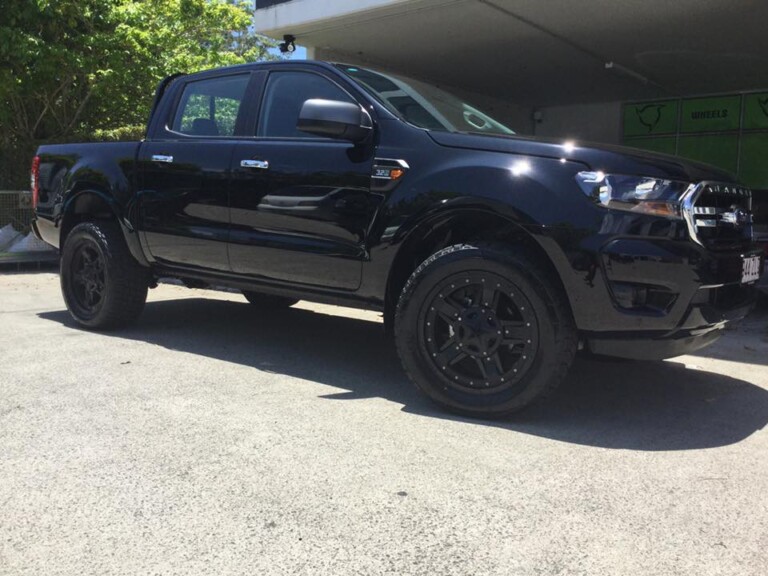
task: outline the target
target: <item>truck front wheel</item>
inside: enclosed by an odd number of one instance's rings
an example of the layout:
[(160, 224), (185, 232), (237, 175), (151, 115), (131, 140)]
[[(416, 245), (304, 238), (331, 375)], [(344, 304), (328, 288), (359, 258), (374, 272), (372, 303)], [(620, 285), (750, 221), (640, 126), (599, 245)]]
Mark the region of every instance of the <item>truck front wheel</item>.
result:
[(434, 254), (418, 267), (408, 281), (399, 299), (395, 319), (395, 334), (397, 349), (405, 370), (418, 388), (443, 407), (465, 415), (488, 418), (502, 417), (522, 409), (552, 392), (563, 379), (573, 360), (577, 346), (577, 334), (570, 311), (562, 291), (545, 269), (537, 265), (533, 259), (509, 247), (491, 244), (464, 245), (448, 247)]
[(112, 222), (94, 221), (79, 224), (72, 229), (65, 241), (61, 259), (60, 277), (63, 296), (70, 314), (80, 325), (92, 329), (104, 330), (122, 327), (136, 319), (144, 308), (150, 278), (148, 270), (137, 263), (130, 253), (118, 225)]

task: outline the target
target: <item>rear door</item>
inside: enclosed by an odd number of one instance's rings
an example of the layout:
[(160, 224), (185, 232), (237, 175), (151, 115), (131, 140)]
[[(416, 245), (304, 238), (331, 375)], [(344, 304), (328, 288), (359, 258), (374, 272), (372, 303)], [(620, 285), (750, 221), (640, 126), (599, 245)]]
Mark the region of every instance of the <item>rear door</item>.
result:
[(232, 160), (230, 260), (234, 271), (268, 280), (355, 291), (359, 286), (365, 250), (366, 232), (382, 197), (372, 194), (370, 188), (374, 151), (372, 141), (362, 145), (306, 134), (296, 129), (299, 112), (304, 102), (312, 98), (356, 102), (355, 98), (329, 75), (306, 69), (274, 70), (264, 79), (257, 126), (252, 138), (237, 144)]
[(243, 104), (251, 76), (249, 72), (189, 80), (179, 91), (176, 104), (168, 115), (167, 124), (161, 127), (153, 139), (144, 143), (139, 153), (141, 222), (146, 248), (153, 259), (164, 264), (224, 271), (230, 271), (227, 250), (229, 227), (229, 169), (235, 145), (235, 136), (244, 124), (247, 113)]

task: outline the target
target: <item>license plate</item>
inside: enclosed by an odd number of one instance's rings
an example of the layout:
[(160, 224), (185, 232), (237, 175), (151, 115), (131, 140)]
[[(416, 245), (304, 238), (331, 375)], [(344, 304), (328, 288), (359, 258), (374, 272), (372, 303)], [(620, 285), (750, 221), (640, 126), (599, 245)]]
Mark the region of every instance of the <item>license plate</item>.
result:
[(743, 266), (741, 283), (750, 283), (759, 280), (760, 275), (759, 271), (760, 267), (760, 256), (751, 256), (743, 258)]

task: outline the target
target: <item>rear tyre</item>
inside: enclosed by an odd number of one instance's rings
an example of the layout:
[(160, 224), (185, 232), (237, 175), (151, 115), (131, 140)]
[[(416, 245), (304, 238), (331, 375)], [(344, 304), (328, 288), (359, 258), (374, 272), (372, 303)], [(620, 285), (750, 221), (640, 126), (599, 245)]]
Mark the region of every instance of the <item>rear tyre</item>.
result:
[(395, 336), (398, 352), (405, 369), (415, 385), (441, 406), (464, 415), (487, 418), (500, 418), (518, 411), (551, 394), (562, 381), (571, 365), (577, 348), (577, 333), (565, 296), (546, 270), (524, 255), (513, 253), (511, 247), (488, 244), (451, 246), (435, 253), (414, 271), (400, 296), (395, 317)]
[(287, 308), (297, 303), (300, 300), (281, 296), (251, 291), (241, 291), (250, 304), (258, 308), (267, 310), (276, 309), (282, 309)]
[(67, 237), (62, 251), (60, 277), (63, 296), (71, 316), (81, 325), (90, 329), (105, 330), (122, 327), (134, 321), (140, 315), (145, 303), (151, 274), (136, 261), (130, 253), (118, 225), (112, 222), (83, 222), (74, 227)]

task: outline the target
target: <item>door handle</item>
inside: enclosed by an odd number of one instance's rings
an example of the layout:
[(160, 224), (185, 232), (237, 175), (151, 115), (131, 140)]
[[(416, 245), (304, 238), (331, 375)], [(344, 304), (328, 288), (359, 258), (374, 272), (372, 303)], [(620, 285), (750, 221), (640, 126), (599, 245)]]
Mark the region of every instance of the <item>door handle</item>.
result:
[(244, 168), (269, 169), (269, 162), (265, 160), (245, 159), (240, 161), (240, 166)]
[(152, 161), (158, 162), (171, 163), (173, 162), (173, 156), (169, 155), (165, 155), (155, 154), (151, 157)]

